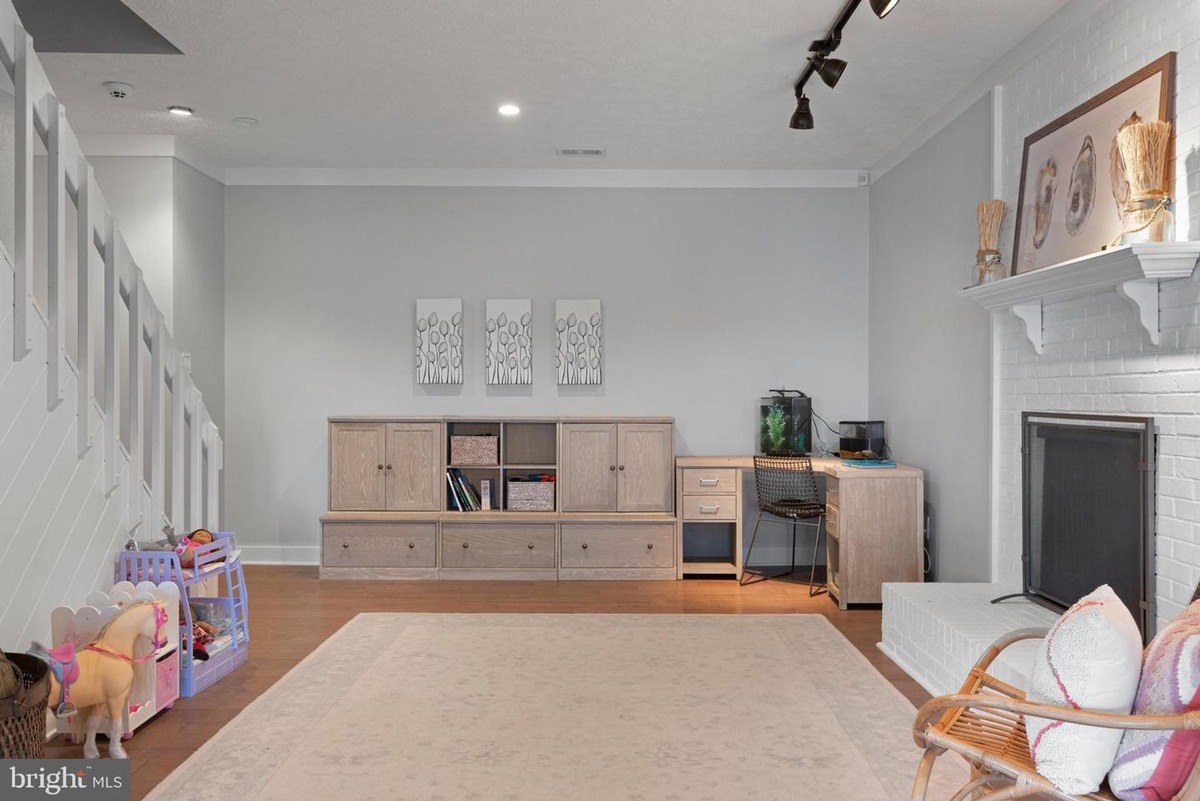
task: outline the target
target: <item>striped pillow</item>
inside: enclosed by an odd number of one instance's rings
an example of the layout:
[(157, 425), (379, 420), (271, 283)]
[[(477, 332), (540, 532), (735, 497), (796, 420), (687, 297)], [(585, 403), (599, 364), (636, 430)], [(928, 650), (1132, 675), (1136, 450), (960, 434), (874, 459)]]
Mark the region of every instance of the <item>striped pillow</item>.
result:
[[(1200, 603), (1194, 603), (1156, 636), (1147, 650), (1133, 710), (1134, 714), (1178, 714), (1200, 708)], [(1111, 789), (1121, 801), (1162, 801), (1173, 798), (1183, 787), (1200, 754), (1200, 731), (1130, 731), (1124, 734), (1109, 780)]]

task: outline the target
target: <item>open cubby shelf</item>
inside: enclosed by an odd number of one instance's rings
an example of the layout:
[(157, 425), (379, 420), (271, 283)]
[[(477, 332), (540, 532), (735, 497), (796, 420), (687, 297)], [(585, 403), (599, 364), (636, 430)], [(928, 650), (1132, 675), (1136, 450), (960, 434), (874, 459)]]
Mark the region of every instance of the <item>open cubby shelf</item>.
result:
[[(455, 420), (447, 422), (445, 427), (447, 468), (460, 471), (472, 485), (473, 490), (478, 492), (480, 479), (492, 479), (492, 513), (509, 512), (508, 477), (543, 473), (558, 474), (558, 423), (554, 421)], [(475, 465), (457, 464), (451, 461), (451, 436), (493, 436), (498, 438), (499, 463), (492, 465)], [(451, 490), (447, 485), (446, 510), (458, 513), (450, 494)], [(556, 486), (555, 508), (544, 513), (551, 515), (559, 510)], [(480, 512), (460, 512), (466, 515)]]

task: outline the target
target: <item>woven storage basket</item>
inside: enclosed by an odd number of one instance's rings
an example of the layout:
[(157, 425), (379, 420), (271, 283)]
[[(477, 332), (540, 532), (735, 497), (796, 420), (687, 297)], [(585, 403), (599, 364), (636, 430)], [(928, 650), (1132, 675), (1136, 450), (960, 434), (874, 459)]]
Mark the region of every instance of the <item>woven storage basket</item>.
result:
[(451, 435), (450, 440), (451, 464), (459, 465), (495, 466), (499, 464), (499, 438), (492, 435)]
[(508, 501), (507, 508), (516, 511), (554, 511), (555, 505), (555, 482), (549, 481), (510, 481), (508, 483)]
[(45, 759), (47, 697), (50, 690), (49, 667), (38, 658), (22, 654), (5, 653), (4, 657), (18, 668), (22, 688), (15, 698), (0, 699), (0, 759)]

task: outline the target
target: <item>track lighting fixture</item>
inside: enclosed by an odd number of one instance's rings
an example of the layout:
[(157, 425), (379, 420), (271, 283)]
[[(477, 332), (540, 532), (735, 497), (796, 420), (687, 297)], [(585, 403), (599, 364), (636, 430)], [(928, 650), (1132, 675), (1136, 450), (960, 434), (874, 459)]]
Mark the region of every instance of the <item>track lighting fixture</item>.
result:
[(847, 65), (846, 61), (821, 55), (817, 55), (813, 57), (815, 71), (826, 85), (831, 88), (835, 87)]
[(870, 6), (877, 17), (881, 19), (885, 17), (896, 7), (898, 0), (870, 0)]
[(810, 110), (810, 102), (808, 98), (804, 96), (797, 97), (797, 106), (790, 119), (789, 128), (797, 130), (808, 130), (814, 128), (814, 120)]
[[(813, 42), (810, 47), (811, 54), (794, 87), (798, 106), (790, 119), (789, 128), (803, 130), (813, 129), (814, 123), (809, 101), (804, 91), (807, 82), (815, 73), (830, 89), (837, 85), (847, 65), (845, 60), (830, 57), (840, 44), (844, 28), (863, 0), (846, 0), (845, 4), (824, 38)], [(885, 18), (897, 5), (900, 0), (869, 0), (872, 10), (879, 19)]]

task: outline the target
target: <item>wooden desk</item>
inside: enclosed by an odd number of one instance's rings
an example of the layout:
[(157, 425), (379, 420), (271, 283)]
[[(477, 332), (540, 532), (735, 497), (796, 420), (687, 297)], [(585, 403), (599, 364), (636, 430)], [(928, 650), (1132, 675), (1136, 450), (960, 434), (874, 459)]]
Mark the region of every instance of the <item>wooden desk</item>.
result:
[[(826, 476), (827, 588), (844, 610), (848, 604), (881, 603), (883, 582), (923, 580), (924, 473), (920, 468), (901, 464), (894, 468), (867, 469), (848, 467), (839, 458), (813, 456), (813, 470)], [(742, 472), (753, 470), (753, 456), (685, 456), (676, 458), (677, 527), (677, 578), (696, 574), (741, 576), (743, 569), (742, 515), (743, 511)], [(731, 560), (683, 561), (684, 524), (722, 523), (733, 528)]]

